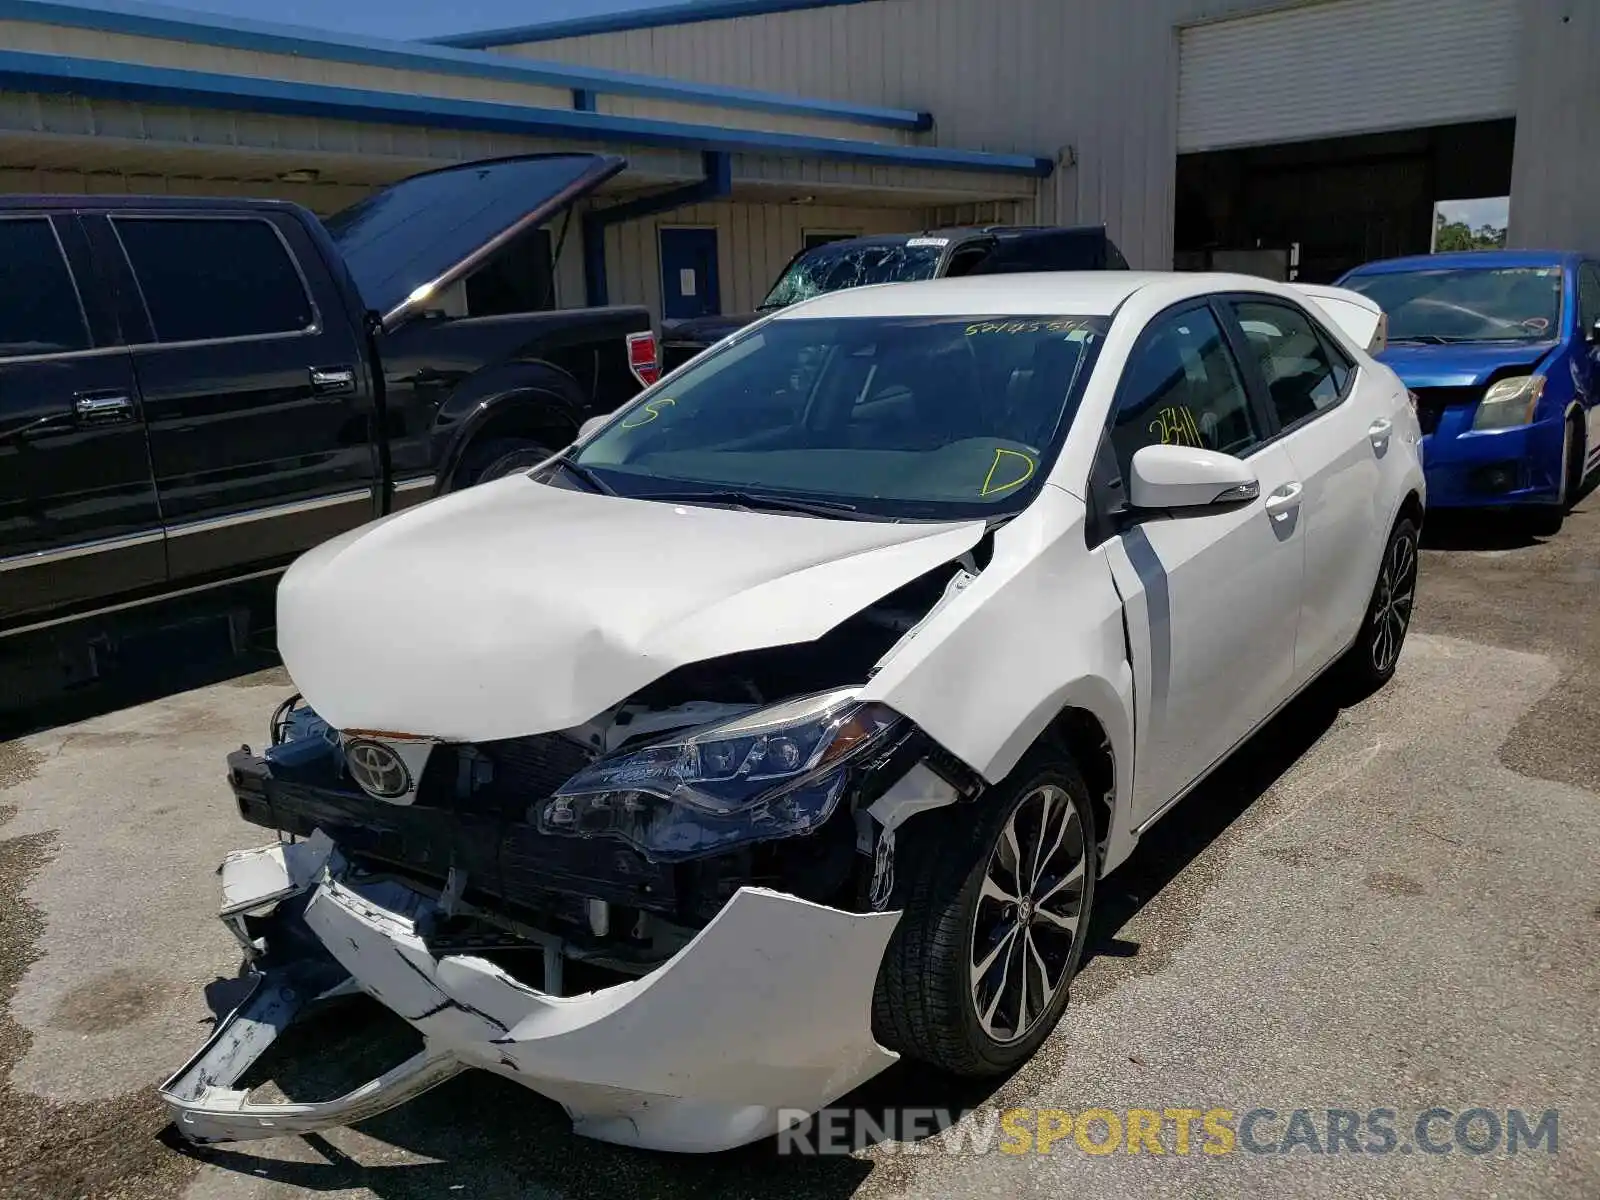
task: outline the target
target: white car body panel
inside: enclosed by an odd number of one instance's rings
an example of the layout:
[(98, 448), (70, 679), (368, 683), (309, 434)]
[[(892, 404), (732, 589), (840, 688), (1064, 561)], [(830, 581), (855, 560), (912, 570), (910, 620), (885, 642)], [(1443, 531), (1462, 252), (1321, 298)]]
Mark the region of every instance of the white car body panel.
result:
[(1138, 754), (1131, 820), (1139, 825), (1207, 769), (1274, 709), (1291, 682), (1304, 571), (1305, 533), (1298, 506), (1290, 506), (1274, 517), (1265, 510), (1266, 499), (1294, 483), (1294, 465), (1281, 445), (1267, 445), (1247, 459), (1261, 484), (1261, 499), (1232, 510), (1188, 518), (1144, 522), (1107, 543), (1106, 553), (1124, 600), (1142, 596), (1149, 628), (1150, 683), (1140, 721), (1145, 732), (1145, 754)]
[[(993, 560), (965, 589), (933, 611), (916, 636), (902, 642), (860, 694), (862, 700), (880, 700), (905, 715), (990, 782), (999, 782), (1063, 708), (1079, 707), (1093, 713), (1105, 729), (1119, 763), (1132, 762), (1131, 675), (1126, 662), (1120, 603), (1109, 573), (1083, 562), (1084, 508), (1081, 499), (1048, 487), (1025, 512), (996, 534)], [(1119, 772), (1118, 793), (1131, 784), (1131, 773)]]
[(969, 549), (982, 534), (981, 522), (933, 525), (841, 521), (624, 499), (547, 487), (519, 474), (412, 508), (319, 546), (294, 563), (278, 590), (279, 650), (298, 687), (336, 728), (390, 731), (445, 740), (490, 740), (575, 727), (678, 666), (744, 650), (813, 640), (872, 601)]
[[(855, 521), (626, 499), (547, 487), (519, 475), (419, 506), (330, 542), (301, 558), (280, 585), (278, 623), (281, 654), (306, 701), (335, 727), (473, 742), (573, 730), (679, 667), (744, 651), (811, 642), (898, 588), (937, 570), (950, 572), (943, 595), (865, 677), (837, 681), (897, 711), (991, 785), (1001, 782), (1065, 709), (1088, 714), (1103, 731), (1113, 764), (1102, 873), (1125, 860), (1140, 832), (1352, 641), (1366, 611), (1383, 545), (1408, 494), (1423, 499), (1418, 427), (1397, 377), (1366, 354), (1362, 331), (1373, 305), (1250, 277), (1108, 273), (966, 278), (838, 291), (782, 311), (762, 323), (830, 316), (1113, 316), (1072, 426), (1033, 500), (986, 538), (985, 524)], [(780, 1111), (822, 1107), (895, 1061), (871, 1036), (871, 1001), (880, 964), (899, 912), (848, 912), (745, 886), (682, 949), (642, 978), (576, 997), (543, 994), (479, 957), (430, 953), (415, 924), (430, 899), (390, 883), (390, 893), (345, 885), (323, 847), (239, 856), (224, 879), (230, 913), (293, 889), (315, 889), (304, 919), (359, 984), (410, 1021), (428, 1042), (423, 1054), (347, 1097), (319, 1105), (259, 1106), (223, 1086), (205, 1086), (202, 1056), (162, 1094), (184, 1128), (204, 1140), (304, 1131), (372, 1115), (469, 1066), (499, 1072), (565, 1104), (579, 1133), (644, 1147), (717, 1151), (775, 1133)], [(1110, 528), (1090, 510), (1092, 469), (1130, 352), (1158, 313), (1216, 291), (1275, 296), (1318, 316), (1359, 368), (1344, 400), (1244, 455), (1260, 495), (1223, 507), (1165, 513)], [(953, 806), (982, 790), (948, 762), (948, 775), (917, 765), (859, 815), (855, 849), (879, 854), (905, 820), (962, 820)]]
[(1350, 289), (1315, 284), (1295, 283), (1293, 287), (1310, 299), (1313, 310), (1318, 311), (1343, 333), (1349, 341), (1370, 354), (1380, 353), (1383, 348), (1378, 336), (1384, 331), (1385, 315), (1378, 304), (1363, 294)]

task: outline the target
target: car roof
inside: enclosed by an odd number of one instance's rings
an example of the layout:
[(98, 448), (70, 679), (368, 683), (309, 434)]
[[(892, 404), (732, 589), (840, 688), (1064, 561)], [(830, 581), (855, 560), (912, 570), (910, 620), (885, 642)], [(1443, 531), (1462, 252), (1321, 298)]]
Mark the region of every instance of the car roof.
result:
[(1006, 240), (1023, 240), (1029, 238), (1065, 234), (1105, 236), (1106, 230), (1103, 225), (1058, 226), (1016, 226), (990, 225), (986, 226), (951, 226), (904, 232), (871, 234), (839, 239), (823, 245), (834, 247), (849, 245), (899, 245), (916, 238), (943, 238), (954, 241), (972, 237), (991, 236)]
[(1406, 271), (1475, 268), (1551, 267), (1573, 264), (1583, 256), (1571, 251), (1529, 249), (1525, 250), (1483, 250), (1447, 252), (1395, 258), (1366, 263), (1349, 272), (1350, 276), (1393, 273)]
[(774, 319), (886, 316), (1041, 316), (1045, 315), (1110, 316), (1134, 293), (1151, 286), (1161, 286), (1166, 300), (1175, 303), (1190, 296), (1229, 291), (1260, 291), (1295, 297), (1286, 287), (1258, 277), (1216, 273), (1112, 271), (1075, 271), (963, 276), (916, 282), (873, 285), (826, 293), (778, 311)]
[(222, 209), (233, 210), (300, 211), (302, 206), (290, 201), (259, 198), (120, 194), (0, 194), (0, 212), (23, 210), (63, 211), (141, 209), (169, 210)]

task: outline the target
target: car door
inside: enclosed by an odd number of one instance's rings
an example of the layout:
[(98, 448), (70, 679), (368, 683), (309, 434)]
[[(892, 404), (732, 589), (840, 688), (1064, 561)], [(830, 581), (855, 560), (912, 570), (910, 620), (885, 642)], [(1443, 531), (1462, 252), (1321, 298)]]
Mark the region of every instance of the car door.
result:
[(23, 212), (0, 215), (0, 634), (36, 623), (41, 615), (89, 607), (165, 582), (162, 530), (130, 356), (118, 341), (78, 220), (72, 213)]
[(1260, 393), (1304, 491), (1302, 500), (1306, 565), (1304, 591), (1295, 652), (1294, 686), (1299, 687), (1319, 672), (1354, 641), (1367, 610), (1380, 557), (1388, 540), (1393, 489), (1383, 486), (1382, 467), (1396, 433), (1387, 384), (1369, 373), (1364, 375), (1323, 326), (1302, 307), (1284, 298), (1246, 295), (1229, 298), (1224, 307), (1240, 336), (1247, 382)]
[(166, 526), (169, 569), (173, 580), (238, 573), (282, 561), (374, 516), (370, 386), (356, 331), (303, 228), (292, 214), (263, 209), (252, 211), (114, 211), (95, 228), (117, 263), (124, 325), (141, 330), (131, 352), (144, 403), (157, 490)]
[(1581, 403), (1585, 406), (1587, 461), (1591, 470), (1600, 463), (1600, 263), (1589, 261), (1581, 265), (1579, 279), (1579, 327), (1574, 353), (1578, 368), (1576, 381)]
[(1134, 453), (1147, 444), (1183, 444), (1234, 454), (1247, 462), (1261, 483), (1258, 497), (1234, 508), (1184, 515), (1124, 513), (1124, 528), (1106, 543), (1108, 561), (1126, 608), (1134, 656), (1138, 765), (1133, 783), (1135, 820), (1142, 822), (1183, 791), (1264, 720), (1289, 695), (1304, 574), (1304, 534), (1299, 512), (1299, 482), (1286, 447), (1269, 441), (1270, 423), (1252, 398), (1218, 312), (1204, 302), (1161, 313), (1143, 332), (1124, 370), (1102, 452), (1110, 494), (1096, 498), (1098, 508), (1119, 506)]

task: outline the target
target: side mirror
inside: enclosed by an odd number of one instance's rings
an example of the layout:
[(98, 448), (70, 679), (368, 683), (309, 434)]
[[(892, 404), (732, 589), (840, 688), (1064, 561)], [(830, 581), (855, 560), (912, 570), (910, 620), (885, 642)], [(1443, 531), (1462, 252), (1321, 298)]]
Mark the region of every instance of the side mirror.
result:
[(1260, 493), (1259, 481), (1249, 466), (1238, 458), (1211, 450), (1172, 445), (1154, 445), (1141, 448), (1132, 458), (1128, 499), (1135, 509), (1197, 509), (1235, 504), (1255, 499)]
[(576, 441), (584, 441), (610, 419), (611, 413), (588, 418), (579, 427)]

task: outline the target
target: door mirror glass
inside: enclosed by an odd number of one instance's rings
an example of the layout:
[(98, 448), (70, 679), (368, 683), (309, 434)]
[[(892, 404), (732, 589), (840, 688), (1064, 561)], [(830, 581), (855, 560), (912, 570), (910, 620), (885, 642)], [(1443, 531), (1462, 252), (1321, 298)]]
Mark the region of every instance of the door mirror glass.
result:
[(609, 420), (612, 414), (604, 414), (586, 419), (580, 426), (576, 440), (581, 442), (586, 440)]
[(1129, 500), (1134, 508), (1143, 510), (1196, 509), (1233, 505), (1255, 499), (1259, 494), (1259, 482), (1251, 468), (1243, 461), (1231, 455), (1205, 449), (1175, 445), (1149, 445), (1138, 450), (1133, 456), (1130, 473)]

